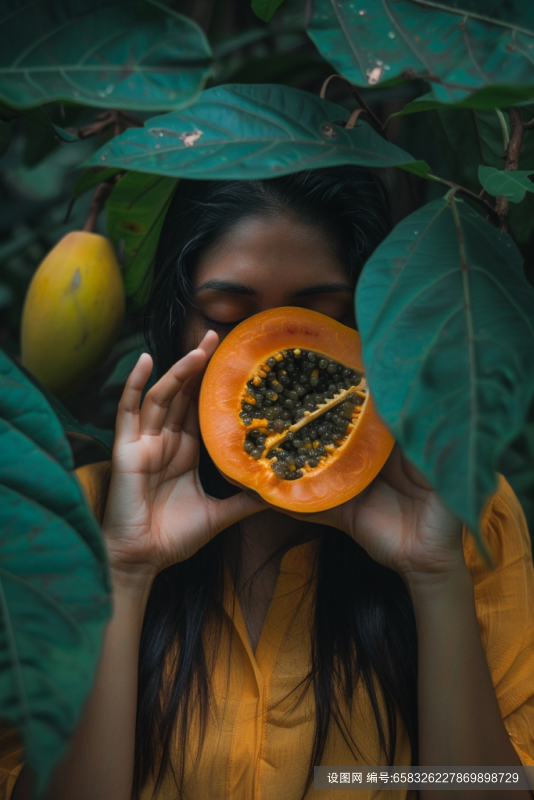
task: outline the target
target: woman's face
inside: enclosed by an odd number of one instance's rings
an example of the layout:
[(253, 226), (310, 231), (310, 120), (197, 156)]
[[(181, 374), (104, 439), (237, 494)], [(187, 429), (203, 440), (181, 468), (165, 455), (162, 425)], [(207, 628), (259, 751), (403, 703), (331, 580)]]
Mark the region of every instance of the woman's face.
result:
[(185, 344), (185, 352), (196, 347), (208, 329), (216, 330), (221, 341), (236, 324), (257, 313), (280, 306), (297, 306), (317, 311), (335, 319), (348, 326), (355, 328), (353, 296), (354, 288), (348, 279), (346, 266), (339, 260), (323, 232), (290, 216), (255, 216), (244, 219), (235, 225), (214, 245), (201, 256), (194, 272), (193, 283), (197, 308), (191, 308), (187, 318)]

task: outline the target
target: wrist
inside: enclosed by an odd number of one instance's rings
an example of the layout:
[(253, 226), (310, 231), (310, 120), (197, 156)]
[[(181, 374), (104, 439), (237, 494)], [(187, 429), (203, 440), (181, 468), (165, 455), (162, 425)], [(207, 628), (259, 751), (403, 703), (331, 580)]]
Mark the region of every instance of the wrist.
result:
[(472, 577), (470, 572), (463, 558), (455, 563), (448, 565), (446, 569), (430, 571), (418, 570), (408, 570), (400, 574), (413, 600), (420, 598), (426, 602), (433, 598), (446, 597), (458, 593), (462, 593), (466, 590), (471, 592), (473, 588)]
[(113, 595), (131, 596), (143, 600), (147, 600), (155, 577), (157, 573), (149, 567), (143, 566), (123, 565), (116, 563), (110, 563), (110, 575)]

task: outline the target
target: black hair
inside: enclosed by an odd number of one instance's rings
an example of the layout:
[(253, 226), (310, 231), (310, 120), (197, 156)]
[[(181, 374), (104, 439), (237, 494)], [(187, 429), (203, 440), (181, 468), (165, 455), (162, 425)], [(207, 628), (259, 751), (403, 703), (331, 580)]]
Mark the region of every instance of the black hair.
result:
[(349, 279), (355, 284), (365, 261), (391, 228), (389, 207), (383, 186), (369, 171), (356, 167), (338, 167), (299, 173), (263, 181), (187, 181), (180, 185), (169, 207), (160, 239), (151, 296), (145, 310), (145, 335), (153, 356), (158, 374), (162, 374), (179, 358), (182, 346), (181, 335), (187, 307), (194, 304), (191, 275), (199, 256), (213, 245), (235, 224), (244, 218), (259, 215), (289, 215), (322, 231), (333, 252), (346, 267)]
[[(241, 219), (255, 215), (288, 215), (322, 230), (354, 285), (367, 258), (392, 228), (387, 194), (379, 180), (365, 168), (349, 166), (305, 172), (267, 180), (181, 182), (169, 206), (157, 252), (152, 290), (145, 311), (145, 336), (160, 376), (182, 355), (183, 324), (188, 307), (193, 303), (192, 274), (199, 257)], [(337, 724), (356, 759), (355, 744), (346, 720), (358, 680), (362, 680), (371, 700), (381, 748), (388, 763), (392, 765), (396, 748), (398, 711), (409, 734), (413, 763), (417, 763), (417, 641), (413, 607), (405, 585), (399, 575), (374, 561), (348, 536), (333, 528), (321, 537), (316, 570), (314, 614), (310, 673), (301, 690), (313, 685), (316, 710), (315, 739), (303, 798), (313, 779), (313, 766), (320, 764), (330, 723)], [(193, 556), (162, 571), (154, 581), (145, 616), (140, 646), (134, 794), (137, 798), (151, 776), (159, 786), (167, 769), (174, 767), (169, 754), (176, 724), (181, 745), (176, 783), (181, 788), (189, 725), (194, 712), (200, 721), (199, 755), (208, 720), (212, 661), (225, 620), (221, 605), (224, 589), (223, 552), (226, 532), (222, 532)], [(206, 492), (222, 497), (225, 491), (205, 448), (201, 447), (200, 478)], [(386, 710), (385, 724), (380, 713), (374, 679), (378, 679)]]

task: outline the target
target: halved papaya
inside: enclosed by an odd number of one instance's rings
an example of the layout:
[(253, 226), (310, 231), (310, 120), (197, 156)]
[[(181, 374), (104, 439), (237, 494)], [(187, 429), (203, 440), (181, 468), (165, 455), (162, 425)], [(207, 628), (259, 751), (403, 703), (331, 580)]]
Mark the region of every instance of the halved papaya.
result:
[(219, 470), (232, 481), (256, 491), (267, 502), (287, 510), (312, 513), (339, 505), (362, 491), (376, 476), (389, 456), (394, 443), (393, 437), (378, 416), (368, 390), (360, 354), (360, 338), (357, 332), (322, 314), (298, 307), (281, 307), (252, 316), (237, 326), (221, 343), (210, 360), (201, 386), (199, 412), (202, 436), (208, 451)]

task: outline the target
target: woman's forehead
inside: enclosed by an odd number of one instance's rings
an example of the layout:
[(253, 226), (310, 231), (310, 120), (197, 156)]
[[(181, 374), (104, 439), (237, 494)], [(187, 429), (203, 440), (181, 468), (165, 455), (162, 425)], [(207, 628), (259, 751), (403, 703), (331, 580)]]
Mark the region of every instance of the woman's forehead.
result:
[(245, 218), (233, 226), (199, 258), (193, 277), (194, 286), (198, 290), (206, 284), (222, 281), (239, 284), (257, 292), (277, 284), (295, 292), (308, 285), (336, 281), (348, 285), (348, 270), (335, 253), (335, 248), (321, 228), (300, 221), (290, 216), (278, 216), (264, 215)]

